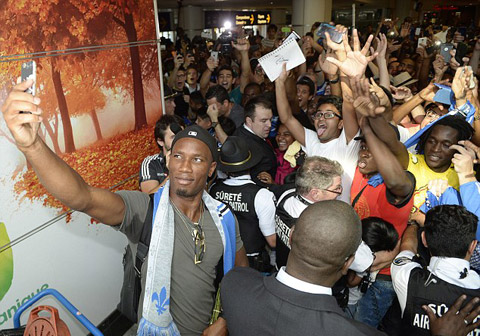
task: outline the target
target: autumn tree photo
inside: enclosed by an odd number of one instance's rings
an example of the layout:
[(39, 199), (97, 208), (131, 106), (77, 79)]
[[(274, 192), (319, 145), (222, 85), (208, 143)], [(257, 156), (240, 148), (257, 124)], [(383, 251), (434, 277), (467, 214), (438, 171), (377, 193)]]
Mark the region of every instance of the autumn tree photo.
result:
[[(28, 1), (2, 0), (0, 4), (2, 27), (0, 35), (2, 47), (0, 53), (4, 60), (0, 65), (0, 76), (5, 79), (6, 86), (2, 92), (7, 92), (19, 74), (21, 62), (34, 58), (37, 64), (37, 96), (41, 98), (44, 118), (40, 133), (51, 145), (53, 150), (76, 169), (90, 183), (96, 186), (109, 187), (137, 172), (142, 159), (157, 150), (151, 144), (153, 129), (147, 125), (146, 100), (159, 96), (159, 76), (153, 5), (152, 0), (61, 0), (44, 0)], [(111, 106), (129, 106), (130, 101), (133, 107), (129, 113), (135, 121), (127, 127), (131, 132), (105, 135), (98, 113), (116, 113)], [(38, 184), (32, 171), (28, 170), (16, 181), (15, 192), (30, 199), (43, 199), (46, 205), (60, 207)], [(87, 130), (71, 122), (84, 115), (88, 115), (93, 126)], [(79, 135), (91, 137), (91, 145), (80, 149), (77, 144)], [(115, 120), (128, 120), (127, 116), (119, 112)], [(0, 136), (9, 137), (3, 131)], [(112, 149), (113, 142), (118, 149)], [(158, 112), (161, 104), (158, 100)], [(130, 188), (137, 188), (133, 183)]]

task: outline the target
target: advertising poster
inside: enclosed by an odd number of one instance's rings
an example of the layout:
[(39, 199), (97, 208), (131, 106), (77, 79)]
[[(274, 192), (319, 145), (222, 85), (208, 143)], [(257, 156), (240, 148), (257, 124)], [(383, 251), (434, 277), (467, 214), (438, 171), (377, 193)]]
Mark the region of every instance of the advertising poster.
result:
[[(43, 118), (40, 134), (50, 148), (73, 168), (91, 185), (95, 187), (138, 190), (138, 171), (143, 158), (159, 151), (153, 140), (153, 125), (161, 114), (160, 84), (153, 0), (95, 0), (29, 1), (3, 0), (0, 5), (2, 28), (0, 32), (0, 107), (19, 76), (23, 62), (35, 60), (37, 69), (36, 96), (40, 98)], [(59, 291), (96, 326), (115, 309), (118, 302), (123, 273), (122, 260), (126, 239), (123, 235), (81, 213), (67, 213), (68, 209), (46, 192), (15, 145), (2, 117), (0, 117), (0, 311), (0, 329), (13, 328), (13, 316), (18, 307), (36, 293), (47, 288), (53, 288)], [(44, 298), (39, 303), (55, 306), (73, 335), (87, 335), (87, 331), (54, 298)], [(28, 318), (28, 311), (22, 315), (21, 321), (24, 325)]]

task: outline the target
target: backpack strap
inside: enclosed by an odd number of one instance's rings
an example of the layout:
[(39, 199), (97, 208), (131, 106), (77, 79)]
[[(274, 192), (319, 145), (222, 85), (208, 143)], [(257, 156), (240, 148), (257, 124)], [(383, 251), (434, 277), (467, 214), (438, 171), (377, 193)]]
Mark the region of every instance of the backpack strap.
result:
[(141, 278), (141, 269), (144, 262), (148, 254), (151, 237), (153, 226), (152, 219), (153, 221), (154, 198), (154, 194), (149, 194), (150, 200), (146, 216), (139, 241), (137, 245), (137, 251), (135, 259), (135, 270), (138, 277)]
[(142, 275), (141, 272), (142, 266), (148, 254), (149, 248), (153, 226), (152, 219), (153, 219), (154, 199), (154, 194), (150, 194), (150, 200), (146, 216), (142, 230), (140, 240), (137, 245), (137, 250), (136, 255), (134, 259), (134, 267), (135, 275), (133, 293), (133, 311), (135, 315), (133, 321), (136, 322), (138, 317), (138, 312), (140, 297), (142, 290), (141, 279)]

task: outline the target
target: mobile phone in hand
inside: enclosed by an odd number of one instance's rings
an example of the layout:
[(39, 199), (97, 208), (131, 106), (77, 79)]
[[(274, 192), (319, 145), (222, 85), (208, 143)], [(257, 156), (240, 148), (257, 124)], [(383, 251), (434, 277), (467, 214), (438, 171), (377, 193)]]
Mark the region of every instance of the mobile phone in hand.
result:
[(316, 34), (326, 40), (325, 32), (328, 32), (332, 41), (338, 44), (342, 43), (343, 39), (343, 33), (336, 31), (334, 26), (324, 23), (322, 23), (319, 28)]
[(29, 79), (33, 79), (33, 85), (24, 92), (26, 92), (35, 96), (36, 92), (35, 88), (36, 82), (36, 62), (32, 60), (32, 61), (22, 63), (21, 68), (21, 81), (23, 82)]
[(463, 59), (467, 53), (468, 49), (468, 45), (464, 43), (460, 42), (457, 45), (457, 47), (455, 55), (455, 59), (462, 67), (464, 63), (463, 60)]
[(450, 52), (453, 48), (453, 44), (449, 43), (445, 43), (440, 45), (440, 55), (444, 57), (445, 63), (449, 63), (450, 62), (451, 56)]
[(428, 38), (426, 37), (422, 37), (418, 39), (418, 41), (417, 48), (423, 45), (425, 48), (428, 42)]
[(469, 89), (471, 89), (475, 88), (475, 84), (476, 86), (474, 79), (473, 71), (471, 66), (466, 66), (464, 70), (462, 71), (464, 71), (468, 70), (470, 74), (471, 72), (472, 74), (472, 76), (470, 76)]
[(218, 56), (219, 52), (217, 51), (212, 51), (211, 53), (211, 57), (216, 61), (218, 61)]

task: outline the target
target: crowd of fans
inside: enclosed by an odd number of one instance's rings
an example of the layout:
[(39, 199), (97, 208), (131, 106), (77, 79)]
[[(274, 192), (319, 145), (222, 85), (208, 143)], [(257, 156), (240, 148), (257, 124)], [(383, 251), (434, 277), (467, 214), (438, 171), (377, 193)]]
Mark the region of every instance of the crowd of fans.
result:
[[(162, 56), (166, 87), (166, 115), (156, 124), (168, 131), (168, 114), (178, 119), (169, 121), (183, 127), (198, 124), (216, 138), (222, 159), (217, 167), (218, 175), (209, 181), (211, 195), (231, 207), (238, 219), (241, 235), (251, 267), (267, 274), (286, 266), (296, 220), (309, 205), (322, 201), (337, 199), (350, 204), (362, 220), (362, 243), (356, 253), (356, 262), (334, 286), (334, 295), (347, 316), (393, 335), (416, 334), (429, 329), (427, 313), (423, 312), (421, 320), (405, 307), (409, 275), (400, 277), (399, 273), (416, 265), (429, 266), (430, 272), (476, 296), (480, 295), (480, 278), (475, 273), (460, 283), (437, 274), (431, 260), (438, 257), (468, 259), (471, 263), (445, 266), (451, 272), (464, 269), (480, 270), (479, 256), (480, 247), (464, 248), (457, 256), (445, 250), (433, 252), (415, 241), (429, 225), (424, 216), (430, 210), (439, 211), (435, 217), (441, 218), (450, 211), (458, 214), (442, 233), (465, 230), (466, 217), (478, 215), (480, 197), (474, 165), (480, 153), (478, 83), (480, 50), (479, 29), (450, 27), (446, 25), (419, 25), (407, 17), (400, 26), (395, 20), (382, 20), (375, 32), (371, 25), (359, 32), (338, 25), (334, 28), (343, 35), (343, 41), (335, 44), (327, 33), (324, 38), (317, 36), (318, 23), (298, 42), (306, 59), (305, 63), (287, 72), (285, 68), (273, 84), (263, 70), (258, 59), (277, 48), (287, 36), (273, 24), (268, 26), (267, 37), (248, 35), (240, 28), (225, 32), (215, 42), (196, 36), (191, 40), (180, 30), (176, 41), (164, 40)], [(442, 238), (455, 245), (464, 238), (469, 244), (479, 238), (480, 232), (475, 226), (463, 233), (463, 238), (452, 234)], [(439, 205), (463, 205), (469, 212), (447, 208), (441, 212)], [(436, 97), (440, 88), (447, 90), (447, 100)], [(455, 300), (446, 296), (443, 304), (452, 305)], [(155, 133), (158, 142), (164, 138)], [(410, 245), (409, 236), (416, 242)]]
[(285, 63), (279, 77), (271, 83), (258, 60), (281, 45), (286, 36), (273, 24), (268, 26), (267, 37), (247, 35), (240, 28), (223, 33), (215, 42), (197, 36), (190, 40), (179, 28), (176, 41), (162, 40), (165, 112), (156, 124), (154, 136), (160, 153), (146, 158), (140, 169), (140, 192), (113, 193), (87, 186), (79, 176), (53, 154), (36, 134), (41, 113), (38, 100), (24, 91), (32, 82), (20, 83), (9, 95), (2, 111), (15, 141), (47, 189), (62, 202), (122, 231), (144, 256), (134, 260), (139, 287), (136, 305), (139, 335), (312, 335), (479, 335), (480, 255), (479, 237), (480, 191), (475, 164), (480, 160), (480, 114), (479, 89), (480, 29), (418, 24), (408, 18), (401, 22), (383, 19), (376, 31), (370, 26), (361, 31), (337, 25), (334, 32), (343, 38), (335, 43), (329, 34), (317, 36), (318, 22), (298, 42), (307, 62), (287, 72)]

